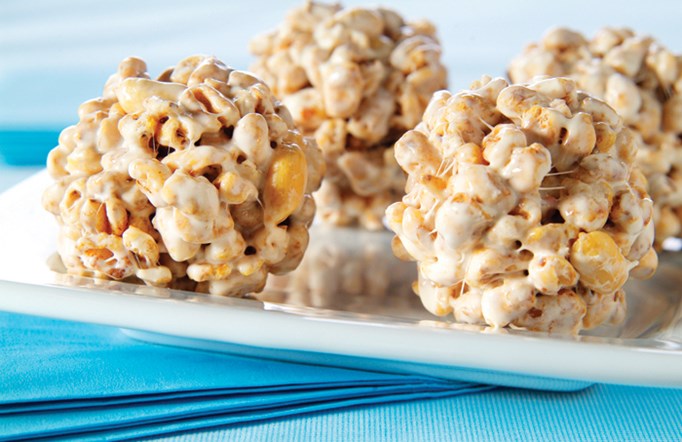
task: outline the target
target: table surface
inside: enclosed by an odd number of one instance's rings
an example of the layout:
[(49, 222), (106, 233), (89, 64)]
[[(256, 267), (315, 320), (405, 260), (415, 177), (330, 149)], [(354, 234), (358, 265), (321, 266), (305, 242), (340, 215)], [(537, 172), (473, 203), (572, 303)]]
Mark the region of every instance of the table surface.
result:
[[(153, 74), (193, 53), (211, 53), (238, 68), (247, 68), (252, 59), (246, 48), (250, 36), (275, 26), (295, 3), (264, 0), (237, 2), (163, 0), (103, 2), (68, 1), (64, 2), (5, 0), (0, 5), (0, 127), (62, 127), (75, 121), (77, 107), (84, 100), (98, 96), (107, 77), (124, 57), (135, 54), (146, 59)], [(682, 440), (682, 391), (598, 385), (581, 392), (560, 394), (508, 389), (451, 398), (348, 409), (175, 436), (160, 440), (385, 440)], [(527, 42), (539, 39), (545, 29), (555, 25), (567, 25), (592, 35), (601, 25), (628, 26), (653, 35), (675, 52), (682, 52), (682, 2), (670, 1), (628, 3), (575, 0), (569, 3), (540, 0), (454, 3), (443, 0), (419, 2), (400, 0), (389, 4), (409, 18), (427, 17), (436, 23), (445, 48), (444, 61), (449, 68), (451, 88), (463, 88), (482, 74), (504, 75), (505, 65)], [(35, 168), (14, 169), (0, 166), (0, 191), (34, 172)], [(346, 5), (362, 4), (361, 0), (349, 0)]]

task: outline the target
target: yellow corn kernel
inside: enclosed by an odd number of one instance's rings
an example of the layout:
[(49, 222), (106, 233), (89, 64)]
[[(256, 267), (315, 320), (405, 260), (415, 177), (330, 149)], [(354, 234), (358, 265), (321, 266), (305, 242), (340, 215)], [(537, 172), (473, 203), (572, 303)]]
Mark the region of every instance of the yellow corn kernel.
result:
[(638, 265), (632, 269), (631, 274), (634, 278), (639, 279), (648, 279), (652, 277), (655, 273), (658, 266), (658, 257), (656, 252), (654, 248), (650, 248), (648, 252), (640, 259)]
[(122, 201), (116, 198), (111, 198), (105, 203), (103, 207), (106, 213), (106, 219), (110, 227), (112, 233), (119, 236), (122, 235), (128, 226), (129, 220), (128, 213)]
[(571, 287), (576, 284), (578, 280), (578, 276), (574, 268), (564, 257), (557, 255), (536, 255), (530, 263), (528, 269), (529, 275), (529, 279), (538, 290), (544, 294), (556, 294), (563, 288)]
[(594, 124), (596, 136), (596, 150), (601, 153), (608, 153), (616, 142), (616, 131), (612, 129), (608, 123), (604, 122), (597, 122)]
[(459, 163), (464, 162), (474, 164), (484, 164), (483, 152), (482, 148), (478, 145), (474, 143), (467, 143), (457, 148), (455, 152), (455, 157)]
[(257, 198), (258, 194), (256, 187), (249, 181), (243, 178), (236, 173), (231, 171), (226, 172), (218, 178), (220, 196), (221, 195), (228, 204), (241, 204), (248, 200), (254, 200)]
[(177, 102), (180, 96), (186, 88), (184, 85), (176, 83), (167, 83), (141, 78), (127, 78), (120, 83), (116, 93), (119, 103), (124, 110), (130, 114), (143, 111), (143, 104), (146, 99), (153, 96), (169, 101)]
[(151, 159), (136, 159), (129, 164), (129, 175), (136, 180), (139, 186), (147, 193), (155, 194), (160, 192), (166, 180), (171, 176), (171, 172), (167, 166), (157, 160)]
[(386, 217), (388, 225), (395, 231), (402, 225), (404, 213), (407, 207), (404, 203), (399, 201), (392, 204), (386, 209)]
[(71, 175), (82, 176), (91, 176), (103, 170), (100, 161), (101, 157), (94, 146), (83, 146), (76, 149), (68, 155), (64, 169)]
[(295, 211), (302, 204), (307, 180), (307, 167), (305, 155), (300, 148), (292, 145), (282, 145), (275, 148), (264, 186), (264, 222), (272, 224), (279, 224)]
[(144, 281), (149, 284), (157, 286), (163, 286), (171, 282), (173, 276), (169, 268), (164, 266), (155, 267), (144, 269), (138, 269), (136, 272), (136, 276)]
[(569, 223), (557, 224), (553, 223), (532, 228), (527, 235), (523, 243), (524, 247), (536, 253), (540, 252), (553, 253), (564, 255), (568, 252), (569, 241), (576, 238), (579, 232), (578, 228)]
[(215, 264), (217, 265), (196, 263), (188, 266), (187, 270), (187, 274), (192, 280), (200, 282), (207, 281), (224, 280), (231, 274), (232, 268), (227, 264)]
[(391, 247), (394, 254), (397, 258), (403, 261), (412, 261), (413, 259), (409, 252), (405, 248), (402, 242), (398, 236), (393, 236), (391, 243)]
[(87, 199), (83, 201), (80, 210), (80, 221), (85, 231), (91, 233), (111, 233), (111, 231), (103, 204), (98, 201), (91, 199)]
[(600, 293), (611, 293), (621, 288), (628, 279), (629, 269), (628, 262), (615, 242), (608, 234), (600, 231), (596, 231), (588, 233), (581, 233), (571, 248), (570, 261), (580, 275), (580, 281), (587, 287)]
[(238, 263), (237, 268), (240, 274), (247, 277), (252, 275), (263, 267), (264, 263), (264, 260), (256, 255), (251, 256), (246, 256)]
[(159, 251), (157, 243), (151, 235), (133, 226), (129, 226), (122, 235), (123, 244), (127, 250), (131, 251), (141, 257), (145, 258), (149, 264), (156, 264), (159, 259)]

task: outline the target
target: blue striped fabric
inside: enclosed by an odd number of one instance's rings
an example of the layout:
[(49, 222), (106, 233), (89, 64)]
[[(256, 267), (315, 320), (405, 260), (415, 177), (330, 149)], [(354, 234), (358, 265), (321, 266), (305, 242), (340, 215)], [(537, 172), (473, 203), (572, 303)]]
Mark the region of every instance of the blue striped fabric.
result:
[(682, 390), (598, 385), (579, 392), (563, 393), (498, 388), (493, 390), (480, 385), (440, 382), (429, 378), (368, 373), (350, 370), (304, 366), (157, 346), (130, 340), (112, 328), (0, 313), (0, 440), (34, 436), (67, 436), (71, 440), (95, 440), (133, 438), (174, 433), (154, 440), (180, 442), (195, 440), (516, 440), (551, 440), (678, 441), (682, 439)]
[(498, 389), (486, 393), (431, 400), (422, 400), (368, 407), (361, 407), (292, 417), (287, 419), (235, 426), (152, 439), (159, 442), (248, 441), (258, 440), (277, 441), (312, 441), (323, 440), (370, 441), (617, 441), (662, 441), (679, 442), (682, 438), (682, 390), (597, 385), (589, 389), (574, 393), (556, 393), (508, 389)]
[(391, 374), (282, 362), (148, 344), (128, 337), (115, 328), (0, 312), (0, 441), (26, 438), (63, 437), (80, 440), (135, 438), (189, 429), (194, 430), (224, 424), (236, 424), (356, 405), (442, 397), (487, 391), (494, 387), (466, 382), (447, 381), (422, 376)]

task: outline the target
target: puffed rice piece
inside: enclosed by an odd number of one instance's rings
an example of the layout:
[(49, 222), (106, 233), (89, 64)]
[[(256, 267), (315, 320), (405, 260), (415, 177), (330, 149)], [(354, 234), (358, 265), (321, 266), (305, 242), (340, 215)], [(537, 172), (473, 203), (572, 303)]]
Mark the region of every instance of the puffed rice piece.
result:
[(396, 235), (393, 245), (396, 256), (418, 262), (416, 290), (428, 311), (440, 316), (452, 313), (457, 321), (499, 327), (512, 326), (544, 331), (573, 333), (605, 323), (616, 323), (624, 317), (625, 300), (622, 288), (629, 276), (648, 277), (656, 270), (657, 260), (653, 245), (652, 202), (646, 192), (646, 180), (634, 163), (636, 140), (613, 109), (600, 100), (577, 90), (575, 81), (565, 78), (542, 78), (527, 84), (509, 85), (504, 79), (485, 77), (455, 95), (444, 91), (435, 94), (418, 126), (395, 143), (396, 160), (408, 175), (405, 197), (387, 209), (387, 222)]
[(247, 72), (234, 70), (213, 57), (199, 55), (186, 58), (153, 81), (147, 73), (144, 61), (127, 57), (105, 85), (103, 96), (80, 105), (78, 125), (65, 128), (48, 158), (48, 169), (55, 183), (44, 192), (43, 206), (55, 215), (60, 227), (57, 249), (69, 274), (122, 280), (135, 277), (149, 285), (207, 291), (217, 295), (236, 296), (263, 289), (268, 273), (285, 273), (299, 265), (308, 242), (308, 227), (316, 213), (311, 193), (319, 187), (325, 164), (313, 140), (306, 139), (296, 130), (288, 111), (263, 82)]
[[(565, 76), (575, 79), (579, 88), (604, 101), (617, 111), (639, 140), (640, 147), (637, 153), (637, 163), (648, 179), (648, 191), (654, 201), (655, 243), (659, 249), (665, 238), (682, 235), (682, 105), (682, 57), (669, 51), (652, 38), (635, 34), (632, 30), (624, 28), (603, 28), (590, 40), (574, 30), (556, 28), (548, 31), (540, 42), (531, 44), (510, 63), (508, 72), (512, 82), (527, 82), (537, 75)], [(608, 132), (602, 136), (612, 136)]]
[(314, 137), (324, 155), (328, 170), (322, 189), (314, 195), (318, 206), (318, 217), (324, 222), (339, 225), (359, 224), (370, 230), (381, 229), (385, 208), (404, 194), (405, 177), (393, 158), (392, 145), (403, 133), (417, 125), (432, 93), (446, 87), (447, 73), (440, 60), (441, 48), (435, 36), (435, 29), (429, 22), (407, 22), (394, 11), (383, 8), (344, 8), (338, 4), (326, 4), (309, 1), (292, 11), (275, 30), (251, 40), (250, 51), (258, 57), (251, 69), (273, 87), (275, 95), (282, 98), (297, 125), (306, 135)]

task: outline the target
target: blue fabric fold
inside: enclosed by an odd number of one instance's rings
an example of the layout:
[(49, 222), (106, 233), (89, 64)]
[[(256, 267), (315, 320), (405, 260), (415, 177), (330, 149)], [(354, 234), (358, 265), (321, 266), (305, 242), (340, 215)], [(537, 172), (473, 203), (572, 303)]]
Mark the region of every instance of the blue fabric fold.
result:
[(426, 399), (435, 399), (456, 396), (461, 394), (484, 391), (490, 387), (477, 386), (470, 389), (435, 392), (406, 393), (390, 394), (378, 396), (350, 398), (290, 405), (274, 408), (267, 408), (255, 410), (245, 413), (221, 414), (197, 417), (183, 420), (179, 422), (160, 422), (150, 425), (134, 425), (123, 428), (103, 430), (92, 433), (81, 433), (75, 436), (71, 435), (44, 438), (48, 440), (68, 440), (89, 441), (112, 440), (135, 440), (142, 437), (148, 437), (157, 434), (165, 434), (197, 430), (206, 428), (221, 427), (228, 425), (243, 424), (264, 420), (350, 407), (366, 405), (374, 405)]
[(219, 425), (233, 424), (355, 405), (449, 396), (491, 389), (491, 386), (442, 380), (421, 376), (391, 374), (289, 363), (156, 345), (131, 339), (115, 328), (0, 312), (0, 440), (15, 440), (29, 438), (61, 438), (91, 440), (134, 438)]

